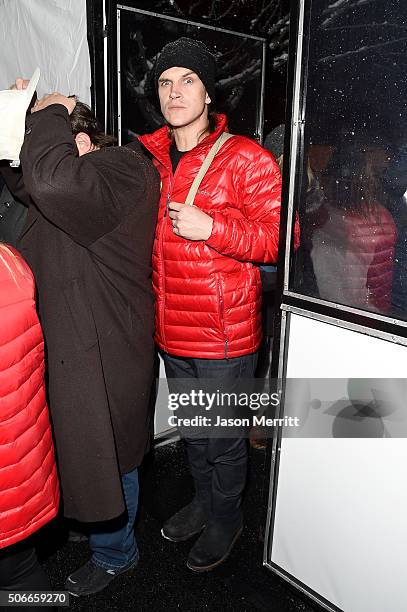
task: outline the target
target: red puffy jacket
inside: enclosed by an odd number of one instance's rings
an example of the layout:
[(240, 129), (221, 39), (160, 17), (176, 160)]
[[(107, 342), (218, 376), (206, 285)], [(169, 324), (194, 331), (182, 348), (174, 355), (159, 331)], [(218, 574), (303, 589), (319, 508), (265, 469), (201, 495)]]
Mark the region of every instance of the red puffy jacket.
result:
[(42, 333), (36, 312), (34, 297), (34, 283), (32, 273), (21, 257), (13, 248), (0, 245), (0, 458), (0, 548), (11, 545), (27, 537), (53, 518), (57, 513), (59, 501), (59, 491), (52, 438), (45, 395), (44, 378), (44, 346)]
[(205, 241), (191, 241), (175, 235), (166, 208), (168, 201), (184, 202), (191, 185), (212, 145), (223, 131), (227, 130), (226, 116), (218, 115), (216, 130), (183, 156), (173, 175), (169, 152), (171, 142), (167, 126), (139, 139), (152, 154), (161, 176), (162, 192), (153, 252), (153, 283), (156, 299), (156, 342), (162, 350), (176, 356), (219, 359), (249, 354), (256, 351), (261, 341), (261, 297), (262, 291), (259, 270), (253, 262), (275, 262), (277, 257), (279, 228), (281, 180), (280, 171), (272, 155), (251, 139), (241, 136), (234, 136), (223, 145), (211, 165), (200, 186), (194, 204), (214, 219), (211, 237)]
[(397, 235), (395, 224), (389, 211), (377, 202), (373, 202), (370, 206), (361, 211), (345, 211), (334, 206), (325, 206), (325, 223), (313, 232), (311, 257), (318, 286), (319, 294), (322, 299), (358, 308), (362, 308), (387, 313), (391, 308), (395, 242)]

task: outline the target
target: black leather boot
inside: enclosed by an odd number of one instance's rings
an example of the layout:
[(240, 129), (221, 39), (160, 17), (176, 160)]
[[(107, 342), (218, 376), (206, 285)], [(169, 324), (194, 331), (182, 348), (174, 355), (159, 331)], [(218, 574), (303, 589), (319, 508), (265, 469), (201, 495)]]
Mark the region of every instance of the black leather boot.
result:
[(241, 518), (238, 520), (230, 523), (213, 521), (208, 524), (190, 551), (187, 562), (187, 567), (192, 570), (198, 572), (210, 571), (226, 560), (243, 529), (243, 523)]
[(164, 538), (175, 542), (187, 540), (201, 531), (205, 526), (207, 514), (203, 505), (196, 497), (192, 502), (179, 511), (164, 523), (161, 533)]

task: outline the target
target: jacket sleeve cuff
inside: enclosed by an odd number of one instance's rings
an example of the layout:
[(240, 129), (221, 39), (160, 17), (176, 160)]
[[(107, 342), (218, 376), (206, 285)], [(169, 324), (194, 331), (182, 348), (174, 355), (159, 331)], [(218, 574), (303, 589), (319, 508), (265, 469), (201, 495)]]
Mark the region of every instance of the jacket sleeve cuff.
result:
[(207, 245), (216, 250), (221, 250), (222, 246), (224, 242), (225, 230), (225, 217), (220, 213), (216, 212), (211, 215), (213, 220), (212, 231), (210, 237), (206, 241), (206, 245)]

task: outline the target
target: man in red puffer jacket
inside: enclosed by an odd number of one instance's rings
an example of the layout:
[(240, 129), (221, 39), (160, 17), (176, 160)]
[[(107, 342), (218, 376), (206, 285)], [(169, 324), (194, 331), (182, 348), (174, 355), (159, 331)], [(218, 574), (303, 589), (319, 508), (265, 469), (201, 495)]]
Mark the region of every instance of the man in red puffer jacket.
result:
[[(162, 192), (153, 252), (153, 282), (156, 299), (156, 341), (164, 359), (170, 390), (175, 388), (170, 379), (217, 379), (228, 382), (228, 392), (233, 391), (230, 381), (253, 377), (261, 338), (261, 284), (259, 270), (254, 262), (276, 262), (278, 246), (281, 180), (279, 169), (271, 154), (246, 137), (235, 136), (227, 140), (216, 155), (200, 186), (192, 207), (184, 203), (192, 183), (212, 146), (227, 127), (226, 116), (209, 114), (208, 107), (214, 99), (216, 59), (204, 44), (185, 37), (164, 47), (156, 63), (155, 74), (162, 114), (169, 125), (139, 139), (150, 152), (161, 176)], [(162, 532), (164, 538), (180, 542), (204, 530), (189, 554), (187, 566), (194, 571), (207, 571), (217, 566), (226, 558), (242, 529), (241, 500), (246, 477), (247, 455), (246, 441), (243, 436), (235, 438), (190, 438), (186, 440), (188, 457), (196, 491), (194, 500), (165, 523)]]

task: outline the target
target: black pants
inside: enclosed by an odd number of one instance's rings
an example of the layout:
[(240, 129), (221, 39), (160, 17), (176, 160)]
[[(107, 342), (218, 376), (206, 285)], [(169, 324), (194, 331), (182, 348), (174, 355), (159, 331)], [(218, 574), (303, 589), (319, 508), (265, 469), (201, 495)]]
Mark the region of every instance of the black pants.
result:
[[(240, 518), (241, 514), (241, 501), (246, 479), (248, 451), (247, 442), (243, 433), (240, 437), (230, 438), (211, 437), (203, 438), (184, 438), (186, 444), (189, 463), (195, 486), (196, 496), (206, 506), (211, 520), (231, 522)], [(178, 389), (174, 379), (198, 378), (203, 379), (219, 379), (219, 384), (223, 390), (223, 385), (227, 385), (227, 392), (231, 393), (241, 385), (241, 379), (247, 379), (248, 383), (254, 376), (257, 360), (257, 353), (235, 358), (215, 360), (179, 357), (163, 354), (170, 393)]]
[[(31, 540), (25, 540), (25, 541), (0, 550), (0, 590), (9, 591), (50, 591), (50, 584), (46, 575), (40, 565), (37, 558), (36, 552)], [(45, 608), (39, 607), (29, 607), (29, 611), (35, 611), (39, 612)], [(14, 607), (0, 607), (0, 610), (14, 610)]]

